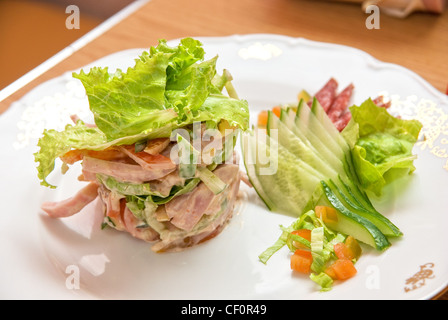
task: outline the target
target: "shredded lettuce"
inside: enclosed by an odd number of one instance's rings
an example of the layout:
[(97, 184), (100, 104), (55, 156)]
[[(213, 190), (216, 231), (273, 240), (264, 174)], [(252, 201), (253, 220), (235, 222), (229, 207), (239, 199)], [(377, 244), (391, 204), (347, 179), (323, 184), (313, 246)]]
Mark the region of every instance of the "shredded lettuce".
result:
[(323, 271), (325, 267), (326, 263), (327, 263), (331, 256), (330, 254), (331, 252), (325, 248), (326, 240), (324, 235), (324, 231), (323, 227), (316, 227), (311, 232), (311, 245), (310, 243), (312, 258), (313, 256), (313, 261), (311, 266), (311, 270), (317, 273), (319, 273)]
[(313, 272), (310, 276), (310, 279), (319, 285), (321, 289), (319, 290), (322, 292), (326, 292), (331, 290), (333, 285), (333, 279), (324, 272), (320, 272), (319, 274), (314, 274)]
[(200, 158), (200, 152), (194, 148), (188, 140), (184, 137), (181, 134), (177, 133), (176, 138), (178, 149), (179, 157), (179, 176), (183, 178), (192, 178), (196, 176), (197, 165), (199, 164)]
[[(293, 245), (294, 240), (310, 250), (313, 260), (311, 267), (310, 279), (317, 283), (320, 287), (320, 291), (328, 291), (332, 289), (333, 281), (324, 271), (329, 264), (337, 258), (334, 251), (334, 245), (340, 242), (344, 242), (346, 238), (344, 234), (331, 231), (315, 213), (314, 210), (309, 210), (291, 223), (288, 227), (280, 226), (282, 233), (275, 243), (269, 247), (259, 255), (259, 259), (262, 263), (266, 264), (269, 259), (277, 252), (284, 247), (287, 246), (290, 252), (294, 253), (297, 248)], [(307, 229), (311, 230), (311, 242), (305, 239), (292, 233), (294, 230)]]
[(111, 191), (115, 191), (123, 195), (147, 196), (152, 195), (163, 197), (164, 195), (151, 189), (150, 183), (137, 184), (125, 182), (121, 182), (110, 176), (99, 174), (97, 174), (97, 179), (105, 186)]
[(314, 211), (310, 210), (299, 217), (299, 218), (292, 222), (290, 226), (286, 227), (280, 225), (282, 232), (280, 236), (273, 245), (269, 247), (258, 256), (260, 261), (265, 264), (266, 264), (269, 259), (278, 251), (286, 245), (288, 244), (288, 240), (290, 240), (291, 234), (292, 231), (304, 228), (304, 226), (307, 222), (311, 215), (314, 215)]
[(143, 198), (136, 196), (126, 196), (126, 204), (127, 208), (131, 211), (136, 218), (142, 221), (153, 229), (160, 234), (166, 232), (166, 226), (155, 217), (155, 213), (158, 207), (158, 205), (151, 201), (151, 197)]
[(177, 185), (173, 186), (168, 194), (153, 190), (150, 183), (137, 184), (125, 182), (121, 182), (110, 176), (99, 174), (97, 174), (97, 177), (100, 182), (110, 190), (130, 199), (133, 201), (137, 200), (146, 201), (148, 198), (151, 203), (158, 205), (167, 203), (176, 197), (182, 195), (191, 191), (198, 185), (201, 180), (198, 178), (189, 179), (182, 185)]
[(412, 153), (413, 147), (417, 141), (422, 125), (418, 120), (405, 120), (394, 117), (384, 108), (376, 106), (372, 100), (369, 99), (359, 106), (353, 106), (349, 108), (352, 114), (352, 121), (357, 125), (356, 127), (350, 126), (351, 130), (347, 130), (349, 136), (353, 138), (354, 132), (353, 128), (358, 128), (358, 139), (352, 150), (353, 159), (354, 165), (362, 187), (372, 192), (378, 196), (380, 196), (385, 185), (396, 179), (413, 172), (416, 169), (413, 163), (416, 158)]
[(185, 194), (191, 191), (199, 184), (200, 180), (199, 178), (194, 178), (189, 180), (188, 180), (184, 186), (174, 186), (171, 191), (169, 196), (168, 197), (164, 197), (152, 196), (152, 202), (158, 205), (161, 205), (166, 203), (170, 201), (174, 198), (181, 195)]
[(216, 195), (222, 192), (227, 188), (227, 184), (222, 181), (219, 177), (215, 175), (212, 171), (205, 167), (198, 167), (197, 170), (197, 175), (200, 180)]
[[(191, 178), (195, 177), (200, 179), (214, 194), (219, 194), (227, 188), (227, 184), (226, 184), (210, 170), (216, 168), (216, 162), (208, 167), (197, 166), (200, 160), (200, 152), (194, 148), (194, 146), (184, 137), (177, 132), (176, 139), (178, 143), (179, 153), (179, 176), (185, 178)], [(215, 160), (220, 160), (219, 158)]]
[(82, 70), (78, 73), (74, 73), (73, 77), (81, 81), (85, 89), (97, 128), (88, 127), (80, 121), (74, 126), (68, 125), (64, 131), (45, 130), (37, 145), (41, 148), (35, 154), (35, 160), (38, 164), (38, 175), (42, 185), (54, 188), (47, 180), (48, 175), (52, 172), (56, 159), (72, 149), (103, 150), (114, 145), (129, 145), (149, 139), (169, 137), (173, 130), (198, 122), (205, 122), (217, 124), (224, 120), (236, 128), (246, 130), (249, 125), (249, 113), (247, 101), (233, 98), (222, 93), (223, 88), (230, 85), (231, 77), (226, 69), (222, 75), (217, 74), (216, 67), (217, 57), (204, 61), (204, 50), (200, 41), (190, 38), (181, 39), (178, 46), (170, 47), (165, 40), (160, 40), (158, 45), (142, 53), (135, 61), (135, 65), (125, 71), (118, 69), (112, 75), (107, 68), (95, 67), (86, 72)]

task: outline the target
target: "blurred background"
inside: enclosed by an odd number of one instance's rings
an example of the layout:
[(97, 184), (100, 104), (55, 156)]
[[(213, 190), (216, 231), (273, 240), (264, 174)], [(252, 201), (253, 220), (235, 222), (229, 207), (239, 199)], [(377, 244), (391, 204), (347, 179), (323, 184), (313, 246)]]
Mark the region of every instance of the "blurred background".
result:
[[(134, 1), (132, 0), (0, 0), (0, 90), (16, 80), (87, 33), (107, 19)], [(80, 29), (66, 29), (66, 19), (71, 15), (65, 11), (68, 5), (75, 5), (79, 7), (80, 15)]]
[[(239, 15), (240, 11), (246, 13), (254, 2), (246, 0), (151, 0), (151, 10), (158, 10), (158, 16), (150, 15), (139, 17), (147, 24), (155, 23), (161, 29), (157, 31), (161, 38), (186, 35), (186, 29), (179, 27), (179, 21), (189, 24), (188, 32), (208, 36), (238, 33), (253, 33), (258, 32), (288, 34), (294, 36), (309, 37), (316, 41), (333, 42), (356, 47), (365, 51), (384, 61), (397, 62), (417, 72), (425, 69), (426, 79), (431, 81), (440, 77), (440, 70), (445, 68), (434, 63), (434, 52), (440, 52), (440, 41), (445, 42), (446, 38), (443, 34), (448, 22), (447, 9), (441, 16), (430, 13), (441, 9), (442, 4), (446, 4), (448, 0), (272, 0), (258, 0), (257, 5), (247, 16)], [(0, 0), (0, 91), (4, 88), (59, 52), (127, 6), (140, 0)], [(381, 29), (373, 31), (366, 28), (364, 22), (367, 17), (364, 6), (373, 3), (382, 5), (381, 10), (388, 14), (381, 15)], [(66, 29), (66, 21), (70, 14), (65, 11), (70, 4), (78, 6), (80, 13), (80, 29)], [(225, 13), (220, 19), (209, 15), (196, 19), (201, 6), (206, 6), (208, 11), (218, 10)], [(421, 11), (430, 10), (429, 14), (419, 12), (406, 19), (390, 17), (403, 12), (407, 15), (414, 11)], [(206, 28), (207, 23), (222, 26), (220, 31)], [(406, 51), (413, 53), (405, 59), (395, 60)], [(176, 23), (159, 17), (164, 14), (169, 14), (171, 19), (177, 19)], [(409, 6), (412, 10), (397, 10), (396, 6)], [(437, 84), (437, 89), (446, 91), (446, 84)], [(438, 62), (445, 65), (447, 60), (438, 55)], [(126, 48), (126, 38), (117, 48)], [(227, 19), (226, 14), (235, 15), (234, 19)], [(315, 20), (316, 13), (320, 11), (319, 20)], [(350, 23), (361, 27), (354, 30)], [(341, 15), (347, 15), (347, 19), (340, 19)], [(148, 32), (141, 32), (146, 36)]]

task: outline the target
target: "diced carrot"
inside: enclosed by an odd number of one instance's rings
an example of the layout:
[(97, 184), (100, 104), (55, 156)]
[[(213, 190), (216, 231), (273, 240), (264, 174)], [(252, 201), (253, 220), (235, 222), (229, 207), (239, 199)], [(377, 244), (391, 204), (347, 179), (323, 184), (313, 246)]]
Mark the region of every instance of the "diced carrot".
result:
[(355, 259), (355, 260), (359, 259), (360, 256), (362, 252), (362, 250), (358, 242), (354, 237), (350, 236), (348, 236), (344, 243), (338, 243), (334, 245), (334, 249), (336, 256), (340, 259), (347, 259), (351, 260)]
[(315, 213), (318, 218), (321, 218), (324, 223), (336, 223), (338, 222), (338, 218), (336, 209), (326, 206), (316, 206), (315, 209)]
[(302, 237), (309, 241), (311, 241), (311, 230), (307, 229), (298, 229), (300, 230), (295, 230), (291, 232), (292, 234), (301, 236)]
[[(297, 235), (309, 241), (311, 241), (311, 230), (307, 229), (298, 229), (300, 230), (295, 230), (290, 233), (296, 235)], [(297, 241), (293, 241), (293, 245), (297, 248), (305, 248), (307, 247)]]
[(337, 278), (336, 274), (332, 265), (328, 266), (324, 271), (325, 273), (333, 279), (336, 280)]
[(352, 236), (348, 236), (345, 241), (346, 246), (349, 248), (352, 253), (353, 258), (351, 259), (355, 259), (358, 260), (362, 253), (362, 249), (360, 245), (356, 239)]
[(64, 163), (69, 164), (73, 164), (83, 159), (84, 154), (82, 150), (71, 150), (69, 151), (60, 157), (60, 158)]
[(306, 274), (310, 273), (311, 269), (312, 261), (312, 256), (310, 251), (303, 250), (299, 249), (297, 249), (293, 255), (291, 257), (291, 269), (298, 272)]
[(347, 259), (337, 259), (333, 264), (326, 268), (325, 273), (326, 273), (331, 277), (336, 280), (346, 280), (356, 275), (357, 271), (352, 261)]
[(78, 161), (82, 160), (84, 156), (90, 157), (103, 160), (113, 160), (122, 159), (126, 157), (123, 153), (116, 149), (112, 147), (99, 151), (90, 150), (82, 149), (77, 149), (69, 151), (60, 157), (62, 161), (68, 164), (73, 164)]
[(261, 111), (258, 116), (258, 126), (261, 127), (265, 127), (267, 125), (268, 117), (268, 112), (266, 111)]
[(281, 111), (281, 107), (279, 106), (275, 106), (274, 108), (273, 106), (272, 112), (278, 117), (280, 117)]
[(340, 259), (345, 259), (350, 260), (354, 259), (353, 253), (350, 249), (346, 244), (341, 242), (334, 245), (334, 249), (336, 256)]

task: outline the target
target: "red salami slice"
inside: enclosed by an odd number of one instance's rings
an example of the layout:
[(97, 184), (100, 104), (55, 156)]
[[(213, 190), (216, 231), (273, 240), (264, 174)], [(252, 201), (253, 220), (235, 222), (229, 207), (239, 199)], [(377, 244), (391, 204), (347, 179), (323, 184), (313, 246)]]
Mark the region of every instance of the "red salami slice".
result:
[[(338, 86), (338, 82), (333, 78), (332, 78), (314, 95), (317, 100), (321, 105), (326, 112), (329, 110), (335, 98), (337, 92)], [(311, 101), (310, 104), (312, 103)]]
[(330, 118), (333, 122), (333, 123), (338, 120), (341, 116), (347, 109), (354, 90), (354, 85), (350, 84), (341, 92), (337, 95), (332, 104), (328, 112), (327, 112)]
[(386, 108), (386, 109), (390, 107), (391, 103), (390, 101), (386, 102), (384, 101), (384, 97), (382, 96), (378, 96), (378, 97), (373, 100), (373, 101), (377, 106), (381, 107)]
[(351, 112), (348, 110), (340, 116), (334, 123), (335, 127), (340, 131), (341, 131), (346, 127), (348, 123), (351, 119)]

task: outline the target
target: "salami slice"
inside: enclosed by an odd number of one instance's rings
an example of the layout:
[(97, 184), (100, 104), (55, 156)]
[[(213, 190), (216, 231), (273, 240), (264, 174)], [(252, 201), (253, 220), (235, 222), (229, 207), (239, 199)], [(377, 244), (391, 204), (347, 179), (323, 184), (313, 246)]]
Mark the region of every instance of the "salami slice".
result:
[(340, 131), (342, 131), (347, 125), (351, 119), (351, 112), (348, 110), (347, 109), (334, 123), (335, 127)]
[[(332, 78), (314, 95), (317, 100), (321, 105), (325, 111), (326, 113), (329, 110), (336, 96), (337, 91), (338, 87), (338, 82), (333, 78)], [(311, 101), (310, 104), (312, 103)]]
[(327, 112), (330, 118), (333, 122), (337, 121), (341, 116), (347, 109), (354, 90), (354, 85), (350, 84), (341, 92), (337, 95), (332, 104), (328, 112)]
[(391, 103), (390, 101), (386, 102), (384, 101), (384, 97), (382, 96), (378, 96), (378, 97), (373, 100), (373, 101), (377, 106), (381, 107), (386, 108), (386, 109), (390, 107)]

